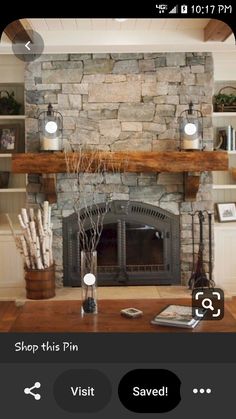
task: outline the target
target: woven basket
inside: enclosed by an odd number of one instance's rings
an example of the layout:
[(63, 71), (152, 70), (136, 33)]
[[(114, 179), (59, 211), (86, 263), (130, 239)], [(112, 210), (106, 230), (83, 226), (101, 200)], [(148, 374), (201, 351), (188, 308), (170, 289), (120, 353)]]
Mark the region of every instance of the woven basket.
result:
[(234, 180), (236, 181), (236, 168), (232, 167), (231, 166), (230, 171), (231, 175)]
[[(215, 112), (236, 112), (236, 87), (230, 86), (226, 86), (222, 88), (221, 88), (218, 93), (214, 96), (214, 108)], [(219, 102), (221, 103), (216, 103)]]
[(36, 269), (25, 269), (26, 293), (27, 298), (36, 300), (53, 298), (55, 295), (55, 264), (50, 267), (42, 270)]

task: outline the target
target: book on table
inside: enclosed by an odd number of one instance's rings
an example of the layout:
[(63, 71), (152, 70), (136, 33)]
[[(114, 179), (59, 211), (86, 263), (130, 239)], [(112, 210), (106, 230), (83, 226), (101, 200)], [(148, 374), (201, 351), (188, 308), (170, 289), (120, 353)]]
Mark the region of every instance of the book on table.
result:
[(206, 311), (205, 309), (199, 308), (199, 312), (202, 317), (192, 317), (192, 306), (174, 305), (168, 305), (151, 320), (151, 324), (157, 325), (170, 326), (188, 328), (193, 328), (197, 326), (201, 319), (205, 315)]

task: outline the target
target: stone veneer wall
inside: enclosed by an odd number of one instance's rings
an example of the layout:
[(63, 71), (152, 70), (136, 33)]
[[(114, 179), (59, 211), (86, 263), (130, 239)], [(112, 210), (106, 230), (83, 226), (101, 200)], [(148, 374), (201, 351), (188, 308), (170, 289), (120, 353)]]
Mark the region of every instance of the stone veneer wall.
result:
[[(196, 109), (200, 109), (204, 116), (204, 142), (207, 149), (212, 149), (213, 142), (212, 113), (213, 71), (213, 62), (211, 53), (191, 53), (72, 54), (43, 55), (36, 61), (26, 65), (25, 78), (26, 136), (26, 151), (39, 151), (39, 142), (37, 118), (38, 112), (46, 109), (49, 102), (62, 113), (64, 120), (64, 136), (75, 150), (79, 143), (88, 148), (104, 150), (143, 150), (147, 151), (176, 150), (179, 145), (179, 116), (192, 99)], [(187, 212), (198, 209), (212, 209), (212, 175), (206, 172), (201, 175), (201, 183), (196, 202), (192, 203), (183, 201), (183, 174), (170, 173), (150, 174), (146, 173), (104, 174), (101, 182), (92, 174), (86, 174), (88, 190), (96, 189), (97, 202), (103, 202), (106, 195), (111, 194), (113, 199), (126, 199), (142, 201), (155, 205), (180, 215), (181, 225), (181, 273), (182, 283), (186, 283), (190, 276), (192, 267), (191, 226), (191, 217)], [(70, 180), (66, 174), (58, 174), (57, 179), (57, 191), (58, 201), (53, 207), (54, 247), (58, 279), (61, 284), (62, 272), (62, 217), (69, 215), (72, 211), (72, 205), (70, 189)], [(28, 202), (29, 206), (36, 206), (43, 198), (41, 191), (40, 175), (29, 175)], [(195, 232), (198, 234), (198, 225)]]

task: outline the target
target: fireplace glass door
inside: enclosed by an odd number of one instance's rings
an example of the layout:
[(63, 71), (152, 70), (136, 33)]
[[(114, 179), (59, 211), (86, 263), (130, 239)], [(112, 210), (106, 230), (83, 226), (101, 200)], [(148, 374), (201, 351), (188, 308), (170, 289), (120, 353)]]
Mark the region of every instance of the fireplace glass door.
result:
[(134, 271), (154, 271), (164, 269), (164, 249), (163, 232), (157, 230), (153, 227), (146, 225), (131, 223), (125, 223), (126, 227), (125, 231), (126, 235), (126, 262), (127, 270), (131, 272)]
[(157, 273), (161, 271), (165, 270), (165, 258), (164, 260), (165, 251), (164, 232), (160, 231), (153, 227), (148, 225), (129, 222), (118, 220), (118, 222), (104, 225), (97, 249), (98, 259), (98, 271), (100, 279), (100, 283), (107, 283), (111, 284), (120, 283), (132, 283), (136, 280), (142, 282), (144, 272), (150, 274), (150, 279), (155, 279)]
[(99, 272), (104, 272), (112, 270), (117, 272), (118, 266), (118, 240), (117, 227), (117, 223), (113, 223), (109, 224), (104, 224), (103, 229), (97, 248), (98, 266)]

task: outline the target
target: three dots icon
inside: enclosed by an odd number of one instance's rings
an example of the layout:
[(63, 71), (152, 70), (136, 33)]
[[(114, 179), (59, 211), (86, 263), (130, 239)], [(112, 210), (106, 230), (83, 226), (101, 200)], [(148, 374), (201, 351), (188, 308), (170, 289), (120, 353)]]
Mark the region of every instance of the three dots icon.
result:
[(204, 395), (202, 394), (206, 394), (208, 395), (212, 393), (212, 389), (208, 388), (204, 389), (204, 388), (197, 389), (199, 388), (194, 388), (193, 390), (193, 394), (198, 395), (196, 394)]

